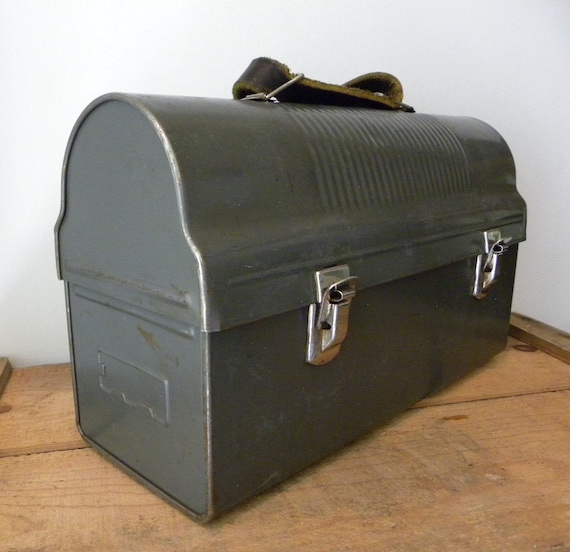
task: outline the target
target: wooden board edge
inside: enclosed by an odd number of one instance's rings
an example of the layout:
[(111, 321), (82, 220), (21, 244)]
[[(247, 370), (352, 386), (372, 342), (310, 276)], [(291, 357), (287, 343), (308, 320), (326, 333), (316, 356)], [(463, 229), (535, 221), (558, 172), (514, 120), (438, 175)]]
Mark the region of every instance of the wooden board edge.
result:
[(570, 364), (570, 335), (558, 329), (524, 315), (517, 313), (512, 313), (510, 319), (510, 325), (509, 334), (514, 337), (566, 363)]
[(437, 394), (432, 398), (430, 397), (423, 399), (409, 408), (409, 410), (420, 409), (430, 407), (440, 406), (498, 399), (512, 398), (516, 397), (570, 390), (570, 383), (566, 384), (538, 387), (532, 390), (526, 389), (520, 391), (516, 391), (493, 393), (492, 391), (486, 394), (477, 394), (460, 396), (456, 397), (450, 396), (451, 397), (444, 396), (440, 398)]
[(73, 450), (78, 450), (91, 448), (90, 445), (83, 440), (78, 438), (77, 440), (69, 441), (58, 443), (33, 445), (0, 450), (0, 459), (35, 454), (41, 454), (57, 452), (63, 452)]
[(0, 395), (1, 395), (9, 379), (12, 372), (12, 367), (8, 359), (9, 358), (2, 357), (0, 360)]

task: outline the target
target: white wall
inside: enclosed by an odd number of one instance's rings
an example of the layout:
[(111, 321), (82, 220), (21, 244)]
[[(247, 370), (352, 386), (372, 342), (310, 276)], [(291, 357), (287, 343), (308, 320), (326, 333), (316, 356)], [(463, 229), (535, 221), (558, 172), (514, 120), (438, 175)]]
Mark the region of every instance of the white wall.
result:
[(284, 61), (292, 68), (316, 79), (339, 83), (364, 72), (382, 70), (394, 73), (403, 81), (407, 101), (421, 112), (480, 117), (500, 131), (510, 145), (517, 164), (519, 189), (529, 203), (529, 240), (521, 246), (514, 309), (570, 332), (570, 238), (570, 221), (567, 215), (570, 197), (570, 2), (549, 0), (454, 0), (424, 1), (346, 0), (340, 1), (292, 0), (273, 2), (258, 0), (68, 0), (0, 0), (0, 356), (9, 356), (15, 366), (68, 361), (63, 284), (56, 279), (52, 230), (59, 211), (61, 164), (69, 132), (84, 106), (103, 92), (114, 91), (229, 97), (232, 84), (252, 58), (265, 55)]

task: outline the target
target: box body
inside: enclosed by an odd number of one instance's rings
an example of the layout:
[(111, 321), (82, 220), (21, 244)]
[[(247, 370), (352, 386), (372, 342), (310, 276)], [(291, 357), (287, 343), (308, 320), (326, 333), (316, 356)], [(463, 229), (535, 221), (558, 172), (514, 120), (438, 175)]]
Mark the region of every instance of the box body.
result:
[[(525, 238), (525, 205), (515, 189), (514, 166), (507, 145), (493, 129), (476, 120), (368, 110), (205, 99), (108, 95), (88, 106), (72, 133), (64, 166), (62, 211), (56, 228), (59, 270), (66, 286), (78, 425), (86, 440), (138, 479), (200, 521), (211, 519), (347, 444), (435, 390), (449, 384), (501, 351), (506, 342), (518, 242)], [(357, 279), (355, 295), (343, 311), (347, 335), (320, 367), (307, 363), (309, 309), (320, 302), (314, 273), (339, 265), (346, 266)], [(487, 275), (495, 247), (493, 282), (476, 298), (473, 289), (477, 272)], [(498, 229), (503, 245), (488, 239)]]

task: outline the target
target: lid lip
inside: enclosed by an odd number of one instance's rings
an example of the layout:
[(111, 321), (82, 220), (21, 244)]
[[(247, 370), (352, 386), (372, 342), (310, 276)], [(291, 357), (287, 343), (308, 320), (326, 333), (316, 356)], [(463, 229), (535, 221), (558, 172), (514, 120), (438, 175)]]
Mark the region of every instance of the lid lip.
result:
[[(399, 243), (391, 247), (377, 247), (366, 250), (359, 250), (351, 255), (344, 255), (322, 259), (324, 267), (339, 264), (348, 264), (357, 260), (363, 260), (370, 257), (393, 253), (406, 248), (413, 249), (428, 244), (433, 244), (455, 239), (459, 240), (463, 238), (467, 240), (471, 238), (474, 245), (473, 250), (465, 250), (462, 255), (442, 264), (438, 264), (433, 268), (485, 253), (484, 232), (489, 230), (509, 228), (512, 235), (515, 226), (520, 227), (521, 232), (511, 236), (510, 245), (518, 244), (526, 240), (526, 235), (524, 221), (524, 216), (518, 216), (481, 229), (472, 229), (459, 233), (448, 233), (437, 236), (429, 235), (405, 245)], [(314, 260), (274, 267), (248, 274), (243, 274), (230, 278), (227, 282), (229, 286), (240, 285), (270, 278), (277, 275), (283, 276), (312, 268), (316, 265)], [(378, 283), (373, 283), (366, 287), (383, 284), (391, 280), (386, 280)], [(476, 247), (475, 242), (480, 242)], [(363, 287), (361, 282), (358, 287)]]
[[(469, 259), (485, 253), (484, 231), (499, 229), (506, 236), (513, 237), (509, 244), (513, 246), (525, 239), (524, 214), (500, 222), (459, 234), (450, 233), (445, 237), (427, 238), (420, 242), (411, 243), (407, 246), (400, 244), (381, 250), (359, 251), (352, 254), (295, 262), (243, 276), (238, 276), (223, 282), (219, 280), (211, 282), (211, 304), (210, 315), (202, 330), (206, 332), (218, 332), (307, 306), (315, 302), (314, 272), (328, 267), (345, 264), (349, 266), (350, 274), (359, 277), (358, 291), (382, 285)], [(246, 313), (237, 312), (228, 307), (224, 300), (226, 295), (235, 296), (236, 292), (250, 307)], [(254, 298), (272, 296), (272, 303), (259, 306)], [(296, 291), (295, 295), (281, 291), (290, 289), (294, 280)], [(220, 294), (220, 288), (230, 293)]]

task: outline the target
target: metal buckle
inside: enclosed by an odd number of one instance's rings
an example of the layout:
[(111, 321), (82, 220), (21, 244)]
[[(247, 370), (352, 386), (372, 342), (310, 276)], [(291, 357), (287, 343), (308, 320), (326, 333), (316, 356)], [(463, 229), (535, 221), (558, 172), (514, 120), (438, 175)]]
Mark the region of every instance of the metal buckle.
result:
[(476, 260), (475, 275), (475, 279), (472, 292), (472, 295), (478, 299), (484, 298), (488, 293), (491, 286), (497, 281), (499, 274), (499, 258), (508, 248), (507, 244), (513, 239), (510, 237), (502, 237), (501, 230), (495, 229), (484, 232), (485, 248), (485, 254), (479, 254)]
[(268, 93), (261, 92), (245, 96), (242, 100), (267, 101), (278, 101), (276, 96), (283, 91), (299, 81), (304, 78), (304, 73), (299, 73), (292, 79), (284, 83), (272, 91)]
[(313, 365), (321, 365), (330, 361), (339, 353), (341, 344), (347, 335), (348, 327), (349, 308), (356, 293), (356, 285), (358, 280), (357, 276), (350, 276), (349, 267), (345, 265), (320, 270), (315, 273), (315, 278), (317, 289), (317, 303), (309, 305), (307, 347), (306, 362)]

